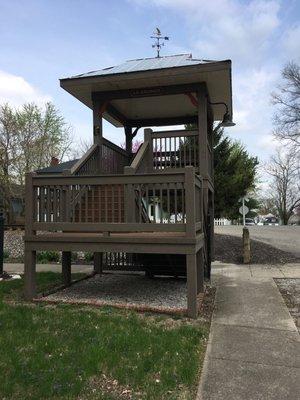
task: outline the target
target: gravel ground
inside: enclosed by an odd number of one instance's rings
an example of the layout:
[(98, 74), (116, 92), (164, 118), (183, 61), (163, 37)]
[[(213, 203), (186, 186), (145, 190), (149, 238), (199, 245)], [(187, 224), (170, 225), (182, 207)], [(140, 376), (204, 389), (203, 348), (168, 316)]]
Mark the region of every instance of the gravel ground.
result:
[(43, 299), (47, 301), (51, 301), (85, 303), (92, 303), (98, 305), (117, 305), (125, 307), (138, 307), (148, 309), (152, 308), (157, 309), (168, 309), (181, 311), (186, 308), (186, 280), (166, 278), (159, 278), (149, 279), (143, 274), (136, 274), (106, 273), (101, 276), (97, 275), (93, 277), (79, 282), (67, 288), (44, 297)]
[(4, 232), (4, 251), (8, 253), (9, 254), (9, 258), (15, 259), (19, 259), (23, 257), (24, 255), (24, 240), (23, 242), (24, 231), (20, 230), (9, 230)]
[[(292, 254), (281, 250), (265, 243), (251, 239), (251, 264), (267, 264), (271, 265), (278, 264), (295, 263), (300, 261), (300, 259)], [(242, 238), (230, 235), (215, 234), (215, 260), (227, 263), (242, 263)]]
[(274, 279), (282, 295), (291, 315), (292, 316), (300, 333), (300, 278), (283, 278), (281, 279)]

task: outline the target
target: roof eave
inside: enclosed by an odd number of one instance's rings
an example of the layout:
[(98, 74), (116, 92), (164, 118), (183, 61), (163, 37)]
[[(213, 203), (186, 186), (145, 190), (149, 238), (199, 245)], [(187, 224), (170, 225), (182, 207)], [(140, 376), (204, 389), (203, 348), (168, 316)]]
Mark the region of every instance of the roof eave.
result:
[(147, 74), (151, 74), (151, 73), (155, 74), (160, 73), (164, 71), (168, 72), (176, 70), (191, 69), (193, 70), (198, 68), (204, 71), (206, 70), (217, 69), (222, 66), (231, 68), (231, 60), (225, 60), (219, 61), (203, 64), (200, 63), (191, 65), (177, 66), (167, 68), (147, 69), (149, 70), (132, 71), (110, 74), (105, 74), (89, 76), (80, 76), (76, 77), (64, 78), (59, 79), (60, 82), (60, 86), (64, 88), (62, 84), (66, 83), (83, 81), (84, 82), (89, 81), (93, 82), (93, 80), (98, 81), (99, 79), (111, 77), (111, 78), (123, 76), (129, 76)]

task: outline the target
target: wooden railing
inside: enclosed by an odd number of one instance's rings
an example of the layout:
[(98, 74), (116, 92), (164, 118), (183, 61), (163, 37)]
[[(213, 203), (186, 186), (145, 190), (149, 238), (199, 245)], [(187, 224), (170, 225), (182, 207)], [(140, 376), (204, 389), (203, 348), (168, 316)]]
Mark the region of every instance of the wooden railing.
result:
[[(30, 202), (26, 218), (27, 232), (32, 231), (97, 232), (153, 232), (157, 231), (168, 232), (185, 232), (190, 236), (194, 236), (197, 230), (201, 229), (202, 216), (201, 209), (202, 188), (200, 179), (195, 175), (194, 168), (188, 166), (184, 172), (158, 174), (99, 176), (76, 176), (72, 175), (50, 176), (27, 175), (26, 188)], [(151, 212), (151, 207), (159, 210), (153, 219), (144, 217), (145, 209)]]
[(95, 144), (88, 150), (85, 154), (72, 168), (70, 173), (76, 175), (92, 175), (96, 173), (107, 174), (118, 174), (122, 173), (125, 166), (129, 165), (130, 161), (130, 155), (123, 149), (111, 142), (104, 138), (103, 137), (101, 145)]
[(106, 174), (119, 174), (123, 173), (124, 167), (130, 165), (130, 155), (123, 149), (111, 142), (104, 138), (102, 138), (102, 149), (100, 163), (100, 172)]
[(70, 172), (71, 174), (80, 175), (88, 175), (95, 172), (99, 170), (100, 149), (100, 145), (94, 144), (84, 155), (72, 168)]
[(187, 166), (199, 167), (198, 135), (198, 131), (179, 130), (177, 131), (173, 131), (153, 132), (151, 136), (152, 140), (153, 156), (153, 167), (157, 170), (162, 170), (168, 168), (183, 168)]

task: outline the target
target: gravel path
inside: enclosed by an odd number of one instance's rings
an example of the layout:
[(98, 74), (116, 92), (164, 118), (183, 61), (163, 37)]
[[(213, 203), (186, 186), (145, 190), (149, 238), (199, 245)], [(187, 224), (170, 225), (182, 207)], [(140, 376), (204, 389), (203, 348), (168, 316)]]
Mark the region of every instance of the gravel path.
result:
[(128, 274), (106, 273), (101, 276), (97, 275), (93, 277), (77, 283), (65, 289), (44, 297), (46, 301), (72, 302), (114, 305), (164, 309), (186, 309), (186, 283), (184, 280), (167, 278), (156, 278), (152, 279), (146, 278), (144, 274)]

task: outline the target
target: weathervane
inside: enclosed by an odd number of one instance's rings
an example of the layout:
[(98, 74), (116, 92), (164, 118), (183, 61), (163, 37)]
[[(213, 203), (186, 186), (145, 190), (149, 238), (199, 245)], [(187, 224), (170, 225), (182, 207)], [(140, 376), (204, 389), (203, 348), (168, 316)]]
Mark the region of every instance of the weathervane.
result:
[(151, 36), (151, 38), (156, 40), (155, 44), (152, 45), (152, 48), (156, 48), (157, 52), (157, 58), (161, 57), (160, 56), (160, 50), (163, 45), (164, 47), (164, 42), (161, 43), (160, 41), (164, 41), (169, 40), (169, 37), (167, 36), (163, 37), (161, 33), (159, 28), (156, 28), (156, 32), (153, 34), (156, 36)]

